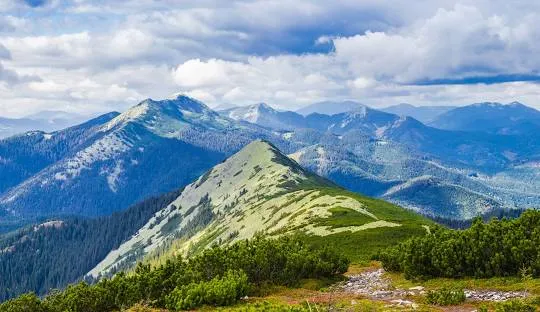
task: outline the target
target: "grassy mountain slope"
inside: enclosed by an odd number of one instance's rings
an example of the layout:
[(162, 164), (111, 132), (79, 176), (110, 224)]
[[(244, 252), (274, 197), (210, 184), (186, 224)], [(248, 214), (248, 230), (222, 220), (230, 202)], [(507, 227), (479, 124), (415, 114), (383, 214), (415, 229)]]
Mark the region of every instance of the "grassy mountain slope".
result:
[[(423, 226), (431, 223), (413, 213), (383, 201), (368, 198), (347, 192), (328, 181), (304, 170), (295, 162), (285, 156), (272, 145), (264, 141), (254, 141), (239, 152), (208, 172), (193, 183), (187, 186), (180, 196), (164, 209), (158, 212), (129, 240), (113, 251), (89, 273), (94, 276), (111, 273), (131, 266), (143, 257), (177, 254), (193, 254), (214, 244), (230, 243), (252, 237), (258, 233), (263, 233), (271, 236), (298, 233), (315, 243), (332, 242), (341, 235), (349, 237), (347, 245), (342, 248), (355, 254), (353, 258), (365, 261), (374, 244), (386, 245), (394, 241), (411, 235), (425, 233)], [(370, 246), (362, 249), (363, 242)]]

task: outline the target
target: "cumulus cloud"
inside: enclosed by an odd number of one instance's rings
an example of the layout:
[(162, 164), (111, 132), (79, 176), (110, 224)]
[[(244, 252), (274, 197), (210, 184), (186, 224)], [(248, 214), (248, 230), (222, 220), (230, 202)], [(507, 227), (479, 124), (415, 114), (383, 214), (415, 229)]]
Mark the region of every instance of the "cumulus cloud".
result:
[(3, 83), (9, 86), (10, 86), (23, 83), (40, 81), (41, 79), (40, 77), (33, 75), (22, 75), (11, 69), (5, 68), (1, 62), (0, 64), (0, 83)]
[[(245, 61), (230, 62), (212, 59), (205, 62), (198, 59), (188, 61), (178, 66), (173, 74), (178, 85), (189, 90), (208, 94), (218, 102), (254, 102), (258, 99), (288, 107), (292, 103), (300, 104), (323, 99), (352, 98), (374, 103), (403, 101), (419, 103), (467, 103), (473, 100), (498, 99), (525, 98), (537, 106), (533, 100), (538, 90), (534, 83), (523, 83), (499, 85), (493, 87), (455, 86), (421, 86), (441, 84), (451, 79), (463, 79), (469, 77), (481, 77), (478, 82), (500, 75), (515, 74), (534, 74), (540, 72), (540, 45), (537, 40), (540, 36), (534, 25), (538, 24), (540, 16), (532, 12), (518, 21), (509, 21), (498, 15), (485, 15), (476, 7), (457, 4), (452, 9), (438, 9), (433, 16), (406, 27), (382, 32), (371, 32), (345, 37), (320, 37), (316, 44), (332, 43), (335, 49), (329, 54), (283, 55), (272, 57), (253, 57)], [(531, 93), (526, 96), (515, 91), (516, 86), (528, 88)], [(491, 91), (499, 87), (498, 96)], [(514, 78), (507, 82), (516, 82)], [(417, 94), (422, 91), (429, 94)], [(425, 83), (439, 81), (441, 83)]]
[(536, 57), (540, 51), (540, 44), (536, 43), (540, 33), (534, 25), (540, 22), (540, 16), (534, 13), (527, 15), (519, 21), (512, 23), (497, 15), (485, 16), (475, 7), (457, 5), (451, 10), (439, 9), (434, 16), (420, 23), (396, 32), (370, 32), (360, 35), (336, 38), (333, 41), (336, 51), (336, 57), (352, 65), (350, 67), (355, 73), (373, 76), (380, 80), (392, 80), (402, 83), (412, 83), (426, 79), (432, 79), (513, 73), (525, 73), (538, 72), (540, 68), (540, 58)]
[[(2, 111), (15, 112), (15, 108), (5, 108), (10, 103), (20, 103), (19, 109), (24, 110), (41, 105), (47, 108), (62, 106), (79, 111), (121, 110), (147, 97), (162, 98), (182, 91), (215, 106), (222, 103), (247, 104), (264, 101), (287, 110), (316, 101), (352, 99), (378, 106), (406, 102), (417, 104), (460, 104), (488, 100), (521, 100), (535, 106), (539, 91), (536, 82), (540, 74), (540, 31), (537, 26), (540, 20), (540, 3), (528, 0), (517, 0), (511, 3), (500, 0), (440, 0), (427, 2), (414, 2), (402, 0), (345, 0), (330, 2), (307, 0), (247, 0), (228, 1), (208, 0), (106, 0), (37, 1), (0, 0), (0, 80), (0, 95), (3, 99)], [(32, 9), (32, 15), (21, 14)], [(51, 14), (58, 17), (51, 22)]]

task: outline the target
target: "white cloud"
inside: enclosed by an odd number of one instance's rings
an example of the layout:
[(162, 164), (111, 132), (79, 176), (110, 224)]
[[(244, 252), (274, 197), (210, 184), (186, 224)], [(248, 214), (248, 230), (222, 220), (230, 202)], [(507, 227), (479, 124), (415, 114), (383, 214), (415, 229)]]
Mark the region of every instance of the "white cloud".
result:
[(240, 63), (232, 63), (214, 59), (204, 62), (199, 59), (192, 59), (180, 65), (174, 70), (173, 75), (175, 80), (179, 86), (188, 88), (199, 87), (210, 87), (227, 84), (230, 76), (242, 71), (241, 68), (245, 66)]
[(424, 79), (459, 78), (473, 75), (529, 73), (533, 70), (540, 71), (540, 59), (537, 55), (540, 51), (540, 43), (536, 40), (540, 37), (540, 33), (535, 26), (540, 20), (540, 15), (533, 13), (525, 16), (523, 20), (512, 23), (497, 15), (485, 16), (475, 7), (457, 5), (451, 10), (440, 9), (431, 18), (394, 32), (370, 32), (350, 37), (342, 37), (333, 39), (337, 58), (350, 64), (350, 69), (358, 74), (371, 76), (381, 80), (392, 80), (396, 82), (407, 83)]
[[(77, 111), (121, 110), (147, 97), (162, 98), (178, 92), (187, 93), (211, 104), (231, 103), (246, 104), (263, 101), (290, 109), (319, 100), (355, 99), (373, 105), (409, 102), (416, 104), (460, 104), (488, 100), (521, 100), (537, 106), (538, 85), (529, 81), (489, 85), (413, 85), (418, 80), (456, 79), (478, 75), (534, 74), (540, 72), (540, 29), (540, 4), (533, 1), (441, 0), (426, 2), (396, 0), (334, 1), (240, 0), (236, 1), (198, 0), (56, 1), (34, 11), (31, 19), (20, 11), (30, 9), (14, 0), (0, 0), (0, 59), (0, 93), (2, 114), (63, 107)], [(51, 14), (60, 17), (51, 22)]]

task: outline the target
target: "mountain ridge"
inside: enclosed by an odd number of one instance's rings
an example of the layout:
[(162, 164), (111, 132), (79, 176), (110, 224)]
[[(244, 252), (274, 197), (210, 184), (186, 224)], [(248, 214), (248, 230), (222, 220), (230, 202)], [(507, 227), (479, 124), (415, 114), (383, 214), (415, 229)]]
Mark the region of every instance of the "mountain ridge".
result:
[[(193, 254), (216, 243), (230, 243), (252, 237), (258, 233), (265, 233), (271, 236), (300, 232), (310, 236), (325, 236), (348, 232), (355, 232), (369, 230), (382, 230), (401, 227), (400, 218), (393, 219), (386, 216), (390, 212), (380, 208), (378, 209), (352, 196), (331, 182), (307, 171), (282, 153), (271, 143), (257, 139), (222, 163), (213, 168), (185, 188), (181, 195), (164, 209), (158, 212), (129, 240), (112, 252), (88, 274), (92, 276), (109, 275), (120, 269), (132, 266), (136, 261), (150, 256), (168, 252)], [(357, 217), (353, 223), (332, 224), (331, 220), (335, 209), (341, 209)], [(410, 220), (415, 220), (414, 215), (403, 212)], [(395, 207), (387, 209), (403, 209)], [(174, 251), (168, 251), (173, 246)]]

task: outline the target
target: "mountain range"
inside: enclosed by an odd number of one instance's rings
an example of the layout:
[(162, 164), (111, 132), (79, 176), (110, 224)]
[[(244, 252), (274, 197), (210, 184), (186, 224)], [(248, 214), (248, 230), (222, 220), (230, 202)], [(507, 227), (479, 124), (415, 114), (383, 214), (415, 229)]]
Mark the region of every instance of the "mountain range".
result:
[(539, 165), (540, 145), (533, 135), (503, 134), (477, 131), (471, 132), (439, 129), (428, 126), (413, 118), (384, 112), (360, 105), (352, 111), (331, 115), (315, 113), (306, 116), (293, 112), (278, 111), (265, 104), (236, 108), (215, 112), (201, 102), (184, 96), (160, 101), (148, 99), (121, 114), (110, 113), (75, 127), (51, 133), (34, 131), (0, 141), (0, 172), (10, 179), (3, 179), (0, 188), (0, 227), (5, 231), (22, 224), (50, 217), (71, 215), (95, 217), (119, 211), (151, 195), (168, 192), (188, 183), (224, 159), (256, 139), (267, 140), (298, 161), (300, 165), (353, 191), (386, 199), (427, 215), (460, 219), (468, 218), (495, 209), (510, 209), (540, 206)]
[[(153, 194), (170, 191), (180, 185), (186, 184), (209, 168), (256, 138), (268, 136), (268, 132), (252, 125), (240, 125), (220, 116), (201, 103), (185, 97), (179, 97), (172, 100), (157, 101), (147, 100), (120, 115), (112, 113), (80, 126), (53, 133), (32, 132), (0, 141), (0, 149), (3, 161), (2, 171), (18, 171), (18, 176), (3, 188), (9, 188), (0, 197), (0, 210), (4, 213), (3, 224), (6, 220), (45, 217), (53, 215), (72, 215), (93, 216), (106, 215), (122, 209)], [(35, 166), (31, 171), (26, 165), (29, 161)], [(55, 147), (61, 150), (54, 154)], [(21, 150), (20, 154), (12, 151)]]

